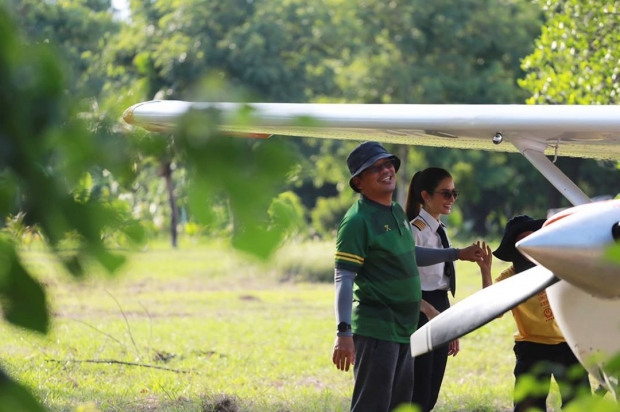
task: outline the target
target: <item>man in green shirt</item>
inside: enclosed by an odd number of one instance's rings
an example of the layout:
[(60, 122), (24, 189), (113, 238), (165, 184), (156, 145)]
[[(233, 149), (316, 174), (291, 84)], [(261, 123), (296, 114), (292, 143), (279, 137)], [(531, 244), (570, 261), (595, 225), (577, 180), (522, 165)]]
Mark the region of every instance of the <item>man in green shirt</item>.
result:
[(392, 201), (400, 160), (376, 142), (365, 142), (356, 147), (346, 159), (351, 174), (350, 187), (361, 194), (360, 199), (348, 210), (339, 227), (336, 248), (335, 271), (337, 334), (333, 352), (333, 362), (339, 370), (347, 371), (353, 363), (355, 379), (351, 411), (387, 412), (402, 403), (410, 403), (413, 387), (413, 360), (410, 354), (409, 343), (410, 336), (416, 329), (422, 302), (418, 264), (423, 266), (460, 259), (474, 261), (481, 260), (482, 251), (476, 244), (464, 249), (446, 249), (416, 248), (408, 219), (401, 206)]

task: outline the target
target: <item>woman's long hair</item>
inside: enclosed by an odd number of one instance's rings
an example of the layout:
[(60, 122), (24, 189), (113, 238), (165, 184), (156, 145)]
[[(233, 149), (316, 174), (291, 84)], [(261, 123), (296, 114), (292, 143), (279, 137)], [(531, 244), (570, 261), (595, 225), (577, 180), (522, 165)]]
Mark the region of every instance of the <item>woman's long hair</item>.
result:
[(433, 192), (445, 178), (451, 178), (450, 173), (444, 169), (435, 167), (430, 167), (420, 171), (416, 172), (410, 182), (407, 194), (405, 209), (407, 216), (410, 221), (416, 218), (419, 214), (424, 202), (422, 195), (422, 191)]

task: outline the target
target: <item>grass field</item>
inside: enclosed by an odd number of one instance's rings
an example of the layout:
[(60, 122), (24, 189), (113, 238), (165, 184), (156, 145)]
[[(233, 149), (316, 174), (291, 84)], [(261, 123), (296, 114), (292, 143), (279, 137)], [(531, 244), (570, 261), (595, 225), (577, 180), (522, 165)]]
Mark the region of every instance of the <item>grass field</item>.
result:
[[(285, 278), (303, 278), (304, 265), (308, 271), (323, 272), (331, 278), (332, 244), (292, 245), (281, 252), (273, 263), (261, 264), (215, 243), (202, 245), (181, 245), (178, 251), (162, 245), (130, 255), (130, 263), (114, 278), (104, 276), (94, 268), (87, 279), (77, 282), (64, 273), (50, 256), (40, 251), (25, 251), (22, 256), (46, 287), (53, 314), (53, 332), (44, 337), (24, 332), (4, 323), (0, 324), (0, 365), (12, 376), (22, 381), (53, 411), (300, 411), (347, 411), (354, 375), (337, 371), (330, 361), (334, 337), (333, 288), (332, 283), (306, 283), (281, 280)], [(511, 411), (513, 354), (512, 347), (513, 320), (510, 314), (461, 339), (461, 352), (449, 361), (437, 411)], [(481, 288), (476, 264), (458, 262), (459, 297), (463, 298)], [(553, 385), (550, 410), (557, 409), (557, 389)], [(306, 263), (295, 266), (290, 261)]]

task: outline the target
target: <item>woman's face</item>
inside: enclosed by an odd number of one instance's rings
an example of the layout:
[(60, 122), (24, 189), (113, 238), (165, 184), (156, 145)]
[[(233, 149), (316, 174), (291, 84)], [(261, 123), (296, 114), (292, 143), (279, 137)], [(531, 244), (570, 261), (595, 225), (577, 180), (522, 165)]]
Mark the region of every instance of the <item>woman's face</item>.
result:
[(455, 188), (453, 180), (451, 177), (447, 177), (440, 182), (433, 192), (422, 191), (422, 196), (425, 202), (424, 207), (425, 210), (434, 217), (438, 219), (441, 214), (447, 215), (451, 213), (451, 207), (455, 200)]

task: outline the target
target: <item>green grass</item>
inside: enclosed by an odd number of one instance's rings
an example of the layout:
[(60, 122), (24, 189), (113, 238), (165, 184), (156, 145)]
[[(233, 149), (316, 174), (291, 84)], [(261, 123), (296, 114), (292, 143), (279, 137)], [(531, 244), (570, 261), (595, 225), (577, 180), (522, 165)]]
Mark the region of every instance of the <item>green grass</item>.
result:
[[(292, 266), (283, 259), (302, 255), (308, 271), (325, 272), (325, 253), (333, 260), (333, 245), (327, 244), (289, 246), (269, 264), (258, 263), (217, 243), (183, 246), (177, 251), (162, 245), (130, 255), (130, 263), (114, 278), (104, 276), (95, 267), (87, 279), (77, 282), (64, 273), (50, 256), (41, 251), (33, 250), (22, 253), (27, 264), (46, 286), (53, 315), (53, 331), (45, 337), (18, 330), (4, 322), (0, 326), (0, 364), (9, 374), (23, 382), (53, 411), (97, 410), (116, 411), (227, 411), (226, 405), (232, 404), (245, 411), (347, 411), (353, 383), (353, 374), (340, 372), (330, 363), (334, 336), (333, 285), (329, 283), (301, 283), (282, 280), (302, 277), (300, 265), (294, 276), (287, 276), (284, 269)], [(446, 376), (436, 411), (511, 411), (514, 357), (512, 353), (513, 320), (508, 315), (461, 339), (461, 353), (449, 360)], [(480, 288), (480, 280), (476, 264), (458, 262), (459, 297), (464, 297)], [(160, 367), (168, 370), (115, 363), (94, 363), (107, 360)], [(554, 386), (551, 404), (557, 406), (557, 390)]]

